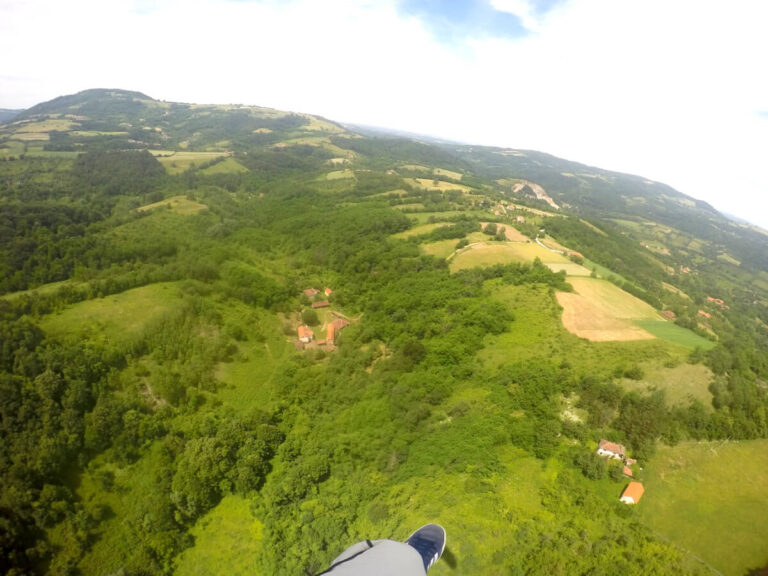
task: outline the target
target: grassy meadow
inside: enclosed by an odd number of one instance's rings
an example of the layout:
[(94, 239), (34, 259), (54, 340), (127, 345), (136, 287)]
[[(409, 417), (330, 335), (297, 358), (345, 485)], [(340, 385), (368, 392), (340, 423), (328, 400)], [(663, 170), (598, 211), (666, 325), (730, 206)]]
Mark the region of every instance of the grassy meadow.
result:
[(481, 266), (491, 266), (495, 264), (505, 264), (513, 262), (532, 262), (537, 258), (547, 263), (551, 262), (567, 264), (569, 260), (563, 256), (549, 251), (533, 243), (483, 243), (470, 246), (460, 252), (451, 260), (450, 267), (452, 272), (463, 269)]
[(110, 340), (119, 341), (128, 337), (137, 336), (145, 326), (159, 315), (172, 309), (180, 304), (179, 284), (174, 282), (165, 282), (144, 286), (101, 298), (97, 298), (74, 304), (60, 312), (47, 315), (41, 319), (40, 326), (45, 332), (55, 336), (64, 336), (74, 334), (85, 334), (100, 335)]
[(643, 521), (655, 531), (704, 560), (726, 576), (744, 576), (748, 570), (764, 566), (768, 561), (768, 524), (765, 520), (768, 516), (768, 440), (732, 442), (685, 442), (673, 447), (662, 446), (645, 471), (645, 496), (639, 507)]

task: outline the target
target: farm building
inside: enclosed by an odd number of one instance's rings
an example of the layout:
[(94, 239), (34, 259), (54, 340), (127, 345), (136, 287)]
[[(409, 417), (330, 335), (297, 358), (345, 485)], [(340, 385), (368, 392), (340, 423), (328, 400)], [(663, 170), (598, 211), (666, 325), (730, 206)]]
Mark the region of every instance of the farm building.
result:
[(660, 314), (669, 320), (674, 320), (676, 316), (674, 312), (670, 310), (663, 310)]
[(633, 472), (631, 468), (627, 466), (624, 466), (623, 471), (624, 476), (633, 477)]
[(311, 307), (315, 309), (320, 308), (324, 308), (329, 306), (330, 304), (328, 300), (320, 300), (322, 301), (313, 302)]
[(300, 342), (307, 343), (311, 341), (314, 336), (312, 330), (307, 326), (303, 325), (298, 327), (298, 338)]
[(333, 290), (329, 288), (325, 288), (324, 291), (325, 296), (328, 297), (332, 294)]
[(327, 326), (327, 335), (326, 339), (329, 343), (333, 343), (337, 334), (345, 327), (349, 325), (349, 322), (346, 320), (341, 318), (337, 318), (331, 322)]
[(303, 294), (309, 298), (312, 298), (316, 295), (320, 293), (320, 291), (314, 288), (311, 288), (303, 290)]
[(626, 451), (624, 446), (620, 444), (601, 439), (598, 445), (597, 454), (601, 456), (607, 456), (614, 459), (624, 460)]
[(637, 504), (643, 496), (644, 490), (643, 485), (639, 482), (634, 481), (629, 483), (623, 492), (620, 498), (620, 501), (627, 504)]

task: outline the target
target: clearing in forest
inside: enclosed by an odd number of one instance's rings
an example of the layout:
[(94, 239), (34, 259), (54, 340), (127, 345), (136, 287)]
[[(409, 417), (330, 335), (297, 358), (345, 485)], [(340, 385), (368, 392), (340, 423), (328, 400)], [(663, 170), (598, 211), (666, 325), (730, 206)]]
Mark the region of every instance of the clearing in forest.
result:
[(654, 335), (634, 324), (634, 320), (658, 320), (659, 316), (650, 305), (622, 290), (610, 282), (598, 279), (582, 277), (573, 277), (568, 279), (574, 288), (574, 293), (557, 292), (557, 300), (563, 308), (562, 320), (566, 329), (580, 337), (595, 341), (619, 341), (653, 339)]
[(163, 282), (132, 289), (121, 293), (77, 303), (61, 311), (44, 316), (40, 322), (40, 327), (47, 333), (56, 336), (81, 333), (93, 332), (102, 334), (106, 337), (119, 341), (139, 334), (145, 325), (166, 311), (172, 309), (181, 302), (177, 282)]
[[(514, 242), (530, 242), (530, 238), (526, 236), (512, 226), (498, 223), (496, 223), (498, 231), (504, 231), (507, 241)], [(490, 222), (483, 221), (480, 226), (484, 229)]]
[(579, 264), (572, 262), (566, 263), (547, 263), (546, 265), (554, 272), (565, 271), (567, 276), (591, 276), (592, 271)]
[(726, 576), (739, 576), (768, 563), (768, 525), (765, 521), (768, 515), (768, 439), (732, 442), (683, 442), (673, 447), (661, 445), (656, 456), (649, 462), (645, 472), (645, 496), (639, 508), (642, 520), (656, 532), (699, 557)]
[(537, 258), (545, 262), (570, 263), (568, 259), (561, 255), (549, 251), (535, 244), (529, 243), (516, 243), (478, 243), (470, 246), (455, 255), (450, 264), (451, 271), (455, 272), (462, 269), (483, 266), (491, 266), (497, 264), (506, 264), (514, 262), (532, 262)]
[(250, 170), (231, 157), (229, 157), (211, 166), (200, 171), (201, 174), (209, 175), (227, 173), (246, 173)]
[(218, 152), (195, 152), (155, 150), (148, 151), (152, 153), (163, 166), (168, 174), (179, 174), (191, 168), (227, 155), (226, 153)]
[(195, 214), (208, 208), (205, 205), (189, 199), (186, 196), (178, 195), (153, 203), (140, 207), (136, 210), (140, 212), (150, 211), (158, 208), (165, 207), (176, 213), (183, 215), (188, 215)]
[(709, 390), (709, 386), (714, 378), (712, 371), (703, 364), (694, 364), (683, 363), (670, 368), (661, 366), (651, 367), (643, 366), (645, 374), (641, 380), (621, 379), (621, 385), (626, 389), (644, 392), (656, 389), (665, 391), (666, 403), (671, 406), (680, 405), (688, 405), (694, 399), (700, 401), (708, 410), (712, 409), (712, 394)]
[(392, 235), (393, 238), (405, 239), (411, 237), (429, 233), (435, 229), (450, 225), (446, 221), (441, 223), (435, 223), (419, 225), (407, 230)]
[(460, 190), (466, 192), (470, 192), (471, 188), (467, 186), (451, 182), (426, 178), (406, 178), (405, 181), (416, 187), (428, 190), (435, 191)]
[(194, 546), (184, 550), (178, 558), (174, 573), (180, 576), (202, 576), (210, 574), (252, 574), (260, 553), (260, 546), (262, 538), (262, 524), (252, 515), (250, 501), (238, 495), (226, 495), (219, 503), (196, 522), (190, 533), (194, 539)]

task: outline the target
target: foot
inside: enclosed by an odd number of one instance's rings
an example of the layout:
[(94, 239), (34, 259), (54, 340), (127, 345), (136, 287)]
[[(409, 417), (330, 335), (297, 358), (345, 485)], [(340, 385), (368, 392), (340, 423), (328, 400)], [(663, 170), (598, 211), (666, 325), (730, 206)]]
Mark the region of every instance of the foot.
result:
[(422, 557), (424, 563), (425, 573), (441, 556), (445, 547), (446, 537), (445, 530), (440, 526), (436, 524), (427, 524), (416, 531), (407, 539), (406, 543), (416, 549)]

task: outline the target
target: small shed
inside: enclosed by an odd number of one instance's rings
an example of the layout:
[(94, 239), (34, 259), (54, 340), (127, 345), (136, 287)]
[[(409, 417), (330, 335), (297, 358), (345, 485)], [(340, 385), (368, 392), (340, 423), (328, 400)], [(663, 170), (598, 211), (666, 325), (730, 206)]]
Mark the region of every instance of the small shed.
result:
[(644, 490), (643, 485), (639, 482), (634, 481), (629, 483), (623, 492), (620, 498), (620, 501), (627, 504), (637, 504), (643, 496)]

